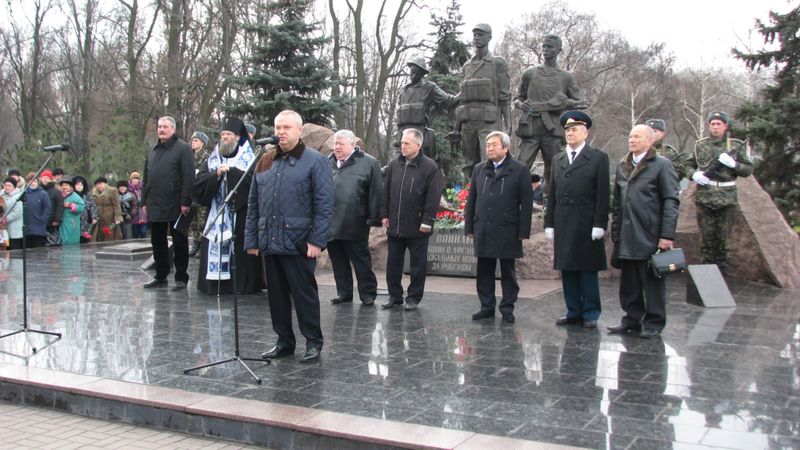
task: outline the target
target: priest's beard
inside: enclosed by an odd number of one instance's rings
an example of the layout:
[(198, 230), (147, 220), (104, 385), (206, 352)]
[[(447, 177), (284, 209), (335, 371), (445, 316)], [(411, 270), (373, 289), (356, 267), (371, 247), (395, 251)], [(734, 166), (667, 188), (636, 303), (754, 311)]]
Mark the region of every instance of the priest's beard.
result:
[(238, 141), (231, 141), (229, 142), (220, 142), (219, 147), (219, 151), (222, 156), (226, 157), (232, 154), (237, 148)]

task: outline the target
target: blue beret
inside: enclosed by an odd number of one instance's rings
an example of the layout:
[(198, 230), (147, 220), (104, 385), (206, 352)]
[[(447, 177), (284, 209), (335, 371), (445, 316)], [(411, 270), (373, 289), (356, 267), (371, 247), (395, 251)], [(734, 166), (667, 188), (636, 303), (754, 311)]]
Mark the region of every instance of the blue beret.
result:
[(647, 119), (645, 122), (649, 127), (655, 130), (659, 130), (665, 132), (667, 131), (667, 125), (665, 120), (661, 119)]
[(707, 122), (711, 122), (713, 120), (719, 120), (727, 124), (729, 123), (729, 117), (727, 113), (722, 111), (713, 111), (708, 115)]
[(208, 135), (203, 132), (199, 131), (195, 131), (192, 136), (192, 139), (198, 139), (204, 143), (204, 146), (208, 144), (209, 139)]
[(565, 111), (560, 117), (560, 122), (562, 127), (566, 129), (576, 125), (584, 125), (588, 130), (592, 125), (592, 121), (591, 117), (587, 114), (581, 111)]

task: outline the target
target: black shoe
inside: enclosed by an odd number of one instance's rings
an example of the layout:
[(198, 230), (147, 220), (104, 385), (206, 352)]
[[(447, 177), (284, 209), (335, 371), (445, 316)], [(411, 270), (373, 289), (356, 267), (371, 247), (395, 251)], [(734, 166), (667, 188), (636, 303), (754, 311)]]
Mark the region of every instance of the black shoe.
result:
[(572, 317), (564, 316), (556, 319), (555, 324), (559, 326), (572, 325), (581, 325), (584, 321), (582, 317)]
[(408, 311), (412, 311), (417, 309), (418, 308), (418, 304), (416, 303), (406, 303), (404, 306), (404, 310)]
[(167, 280), (166, 280), (153, 279), (148, 282), (143, 284), (143, 288), (147, 289), (150, 288), (155, 288), (166, 287), (168, 284)]
[(270, 350), (261, 354), (262, 359), (275, 359), (284, 357), (289, 356), (294, 354), (294, 348), (288, 348), (277, 345)]
[(504, 313), (503, 312), (502, 317), (503, 322), (510, 324), (513, 324), (515, 321), (515, 317), (513, 313)]
[(201, 248), (201, 246), (197, 243), (193, 243), (193, 244), (188, 254), (189, 257), (198, 257), (199, 252)]
[(621, 325), (607, 326), (608, 334), (624, 334), (639, 331), (641, 327), (634, 325), (619, 324)]
[(640, 338), (645, 339), (652, 339), (657, 338), (660, 336), (661, 332), (660, 330), (652, 329), (645, 329), (639, 334)]
[(386, 302), (381, 305), (382, 310), (383, 309), (388, 309), (403, 305), (403, 300), (401, 299), (395, 299), (391, 298)]
[(170, 291), (177, 291), (186, 290), (187, 286), (187, 283), (182, 281), (178, 281), (171, 287)]
[(494, 310), (482, 309), (481, 310), (477, 312), (472, 315), (472, 320), (475, 321), (490, 318), (494, 318), (495, 314)]
[(363, 306), (373, 306), (375, 301), (375, 297), (369, 297), (367, 298), (362, 298), (361, 301)]
[(308, 363), (313, 362), (319, 359), (320, 355), (320, 349), (311, 347), (307, 349), (300, 357), (299, 360), (300, 363)]
[(597, 321), (595, 320), (584, 320), (583, 325), (584, 328), (589, 329), (596, 329), (597, 327)]
[(340, 296), (338, 296), (330, 300), (331, 303), (335, 305), (336, 304), (348, 303), (352, 303), (353, 299), (352, 296), (348, 297)]

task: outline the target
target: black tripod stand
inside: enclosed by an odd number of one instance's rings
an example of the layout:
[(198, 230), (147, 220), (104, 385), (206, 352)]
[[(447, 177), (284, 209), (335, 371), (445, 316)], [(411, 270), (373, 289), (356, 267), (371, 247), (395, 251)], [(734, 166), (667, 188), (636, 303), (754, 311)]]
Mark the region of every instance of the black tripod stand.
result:
[[(23, 211), (23, 225), (22, 256), (23, 300), (23, 319), (22, 328), (16, 331), (9, 333), (0, 336), (1, 339), (20, 334), (24, 334), (27, 342), (32, 350), (32, 355), (37, 353), (39, 349), (43, 349), (53, 344), (63, 337), (61, 333), (30, 329), (28, 319), (27, 284), (27, 239), (25, 233), (25, 220)], [(39, 169), (31, 180), (26, 183), (20, 196), (13, 206), (6, 211), (2, 219), (5, 219), (10, 213), (13, 208), (16, 208), (19, 203), (24, 204), (26, 200), (26, 192), (30, 184), (33, 179), (38, 179), (39, 175), (50, 162), (54, 154), (50, 153), (49, 157)], [(36, 333), (46, 335), (56, 336), (56, 339), (46, 343), (45, 345), (37, 349), (30, 338), (30, 333)]]
[[(184, 369), (184, 375), (194, 371), (231, 362), (237, 362), (255, 379), (258, 384), (262, 384), (262, 379), (257, 376), (244, 361), (256, 361), (270, 365), (271, 361), (257, 358), (244, 358), (240, 356), (237, 283), (236, 278), (236, 271), (237, 267), (235, 249), (236, 235), (235, 224), (231, 227), (232, 233), (230, 239), (230, 244), (233, 248), (230, 269), (233, 289), (234, 333), (234, 355), (229, 358), (194, 367)], [(222, 229), (224, 230), (225, 221), (229, 208), (235, 215), (235, 208), (231, 207), (233, 198), (258, 160), (258, 155), (255, 156), (234, 188), (228, 193), (214, 218), (208, 221), (203, 234), (207, 237), (213, 224), (216, 223), (218, 217), (222, 214)], [(220, 290), (221, 280), (218, 280), (217, 301), (219, 305), (220, 299)], [(227, 172), (223, 180), (223, 186), (227, 185)], [(222, 253), (220, 248), (219, 257), (221, 268)], [(219, 236), (220, 241), (225, 240)]]

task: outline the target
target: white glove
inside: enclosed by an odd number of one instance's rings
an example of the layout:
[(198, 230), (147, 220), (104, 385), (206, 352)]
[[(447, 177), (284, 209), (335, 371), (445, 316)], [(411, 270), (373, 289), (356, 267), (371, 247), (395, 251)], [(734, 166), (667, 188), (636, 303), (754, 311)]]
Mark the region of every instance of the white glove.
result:
[(554, 228), (545, 228), (544, 233), (545, 231), (545, 237), (549, 240), (553, 240), (554, 238)]
[(597, 227), (593, 227), (591, 233), (591, 238), (594, 242), (603, 238), (605, 234), (605, 230), (601, 228)]
[(702, 185), (708, 185), (710, 182), (710, 178), (706, 177), (704, 173), (700, 171), (696, 171), (692, 176), (692, 178), (697, 184)]
[(727, 153), (721, 153), (718, 159), (721, 163), (730, 168), (735, 168), (736, 164), (736, 161)]

